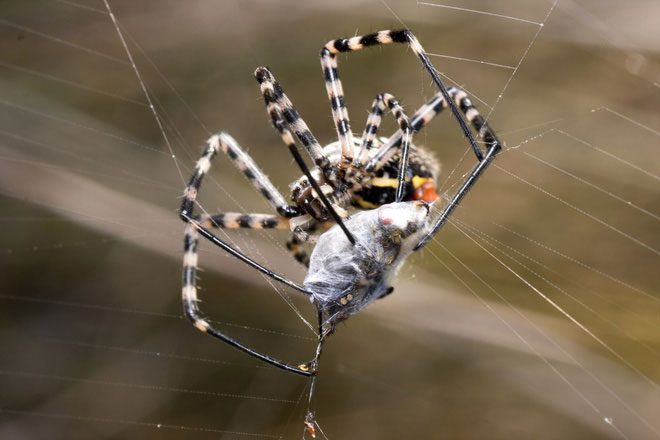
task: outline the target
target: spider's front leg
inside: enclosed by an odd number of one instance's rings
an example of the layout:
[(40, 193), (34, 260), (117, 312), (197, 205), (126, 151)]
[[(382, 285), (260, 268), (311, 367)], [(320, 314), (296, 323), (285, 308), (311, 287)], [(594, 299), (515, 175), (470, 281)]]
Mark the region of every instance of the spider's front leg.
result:
[[(320, 146), (294, 108), (268, 69), (261, 67), (256, 70), (255, 75), (261, 86), (262, 93), (272, 120), (273, 125), (280, 134), (282, 140), (287, 147), (329, 214), (340, 227), (350, 242), (355, 244), (355, 239), (345, 225), (337, 211), (343, 210), (341, 206), (334, 206), (327, 197), (298, 152), (289, 127), (293, 129), (299, 139), (308, 149), (313, 158), (317, 147), (320, 151)], [(326, 177), (328, 183), (335, 191), (337, 182), (334, 170), (329, 161), (321, 151), (317, 164)]]
[(495, 157), (501, 150), (502, 144), (495, 133), (479, 113), (463, 90), (458, 89), (454, 89), (450, 92), (455, 102), (464, 113), (466, 117), (471, 123), (481, 139), (486, 143), (487, 150), (485, 155), (472, 170), (449, 202), (443, 209), (440, 214), (435, 220), (430, 230), (415, 247), (414, 250), (418, 250), (424, 246), (437, 233), (447, 220), (449, 216), (461, 201)]
[[(448, 92), (454, 102), (472, 125), (479, 139), (485, 144), (488, 149), (499, 149), (501, 144), (495, 133), (482, 116), (469, 98), (466, 92), (456, 87), (449, 87)], [(411, 124), (413, 131), (413, 135), (420, 131), (426, 125), (436, 116), (445, 109), (448, 105), (441, 93), (439, 92), (429, 101), (418, 109), (411, 119)], [(385, 161), (389, 153), (389, 149), (398, 147), (402, 143), (403, 133), (399, 130), (389, 138), (378, 153), (372, 156), (366, 166), (366, 170), (374, 170), (379, 168)]]
[(402, 149), (399, 162), (398, 179), (395, 201), (400, 202), (403, 197), (403, 191), (405, 184), (405, 179), (408, 169), (409, 150), (413, 131), (410, 120), (402, 107), (394, 97), (388, 93), (377, 95), (372, 105), (372, 111), (367, 120), (367, 124), (364, 131), (362, 139), (361, 149), (355, 161), (358, 166), (362, 166), (366, 165), (368, 151), (371, 147), (382, 119), (382, 115), (386, 107), (389, 108), (396, 120), (400, 130), (403, 134), (402, 143), (401, 141)]
[(322, 147), (295, 108), (270, 70), (265, 67), (258, 67), (255, 71), (255, 77), (260, 86), (266, 107), (273, 124), (280, 134), (286, 146), (293, 144), (293, 139), (288, 136), (280, 126), (284, 124), (288, 125), (306, 150), (327, 181), (331, 182), (335, 180), (334, 170), (330, 162), (323, 152)]
[(353, 158), (353, 145), (348, 112), (345, 103), (342, 84), (338, 73), (336, 56), (338, 53), (356, 51), (366, 47), (378, 45), (385, 45), (393, 43), (400, 43), (407, 44), (419, 59), (439, 89), (442, 95), (448, 103), (454, 116), (459, 123), (464, 135), (468, 140), (477, 158), (481, 160), (483, 155), (474, 138), (455, 103), (451, 100), (447, 89), (440, 79), (439, 75), (416, 37), (407, 29), (401, 30), (386, 30), (362, 36), (358, 36), (347, 39), (339, 39), (328, 42), (321, 51), (321, 63), (325, 79), (327, 93), (331, 104), (334, 121), (341, 144), (345, 161), (352, 162)]

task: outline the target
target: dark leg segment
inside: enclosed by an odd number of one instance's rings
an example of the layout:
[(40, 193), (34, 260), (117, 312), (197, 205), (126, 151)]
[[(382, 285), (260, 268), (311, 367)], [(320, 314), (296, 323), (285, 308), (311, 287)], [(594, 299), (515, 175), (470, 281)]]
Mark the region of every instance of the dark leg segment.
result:
[(289, 219), (281, 216), (269, 214), (259, 214), (253, 213), (249, 214), (227, 212), (225, 213), (195, 215), (193, 218), (198, 224), (207, 229), (215, 228), (224, 229), (236, 229), (240, 228), (257, 229), (289, 229)]
[(465, 91), (455, 88), (449, 88), (450, 94), (455, 103), (465, 115), (466, 119), (470, 122), (478, 134), (479, 138), (485, 142), (487, 149), (485, 155), (473, 169), (451, 200), (435, 221), (429, 233), (415, 246), (415, 251), (424, 246), (439, 230), (444, 224), (449, 216), (457, 206), (500, 150), (501, 150), (501, 144), (495, 133), (488, 125), (485, 120), (474, 106)]
[(289, 236), (286, 245), (287, 249), (289, 250), (295, 260), (302, 264), (306, 267), (309, 267), (309, 261), (310, 263), (309, 254), (300, 246), (304, 243), (302, 242), (295, 233)]
[(487, 143), (488, 149), (484, 158), (475, 166), (459, 189), (452, 198), (448, 205), (444, 208), (426, 236), (415, 246), (414, 250), (418, 250), (426, 244), (439, 230), (444, 224), (450, 215), (491, 162), (492, 160), (501, 149), (501, 144), (493, 132), (486, 124), (481, 116), (475, 111), (472, 122), (479, 131), (483, 136)]
[[(355, 239), (345, 225), (343, 221), (323, 191), (298, 152), (292, 134), (288, 127), (292, 125), (287, 120), (278, 103), (278, 93), (275, 89), (276, 83), (269, 71), (265, 68), (258, 68), (256, 74), (257, 78), (260, 82), (263, 95), (266, 103), (274, 126), (280, 134), (283, 141), (288, 148), (294, 159), (307, 178), (316, 193), (330, 215), (334, 220), (342, 229), (348, 240), (354, 245)], [(295, 121), (298, 125), (302, 120), (298, 117)], [(327, 160), (326, 156), (321, 155), (323, 159)], [(291, 110), (295, 111), (291, 106)]]
[(214, 327), (202, 316), (198, 304), (196, 281), (196, 276), (198, 257), (198, 230), (204, 236), (228, 252), (275, 279), (289, 285), (289, 281), (254, 262), (250, 263), (247, 257), (224, 242), (196, 223), (192, 221), (186, 225), (184, 236), (183, 283), (182, 292), (182, 297), (184, 314), (199, 331), (211, 335), (248, 354), (279, 368), (306, 376), (314, 375), (314, 371), (305, 364), (297, 366), (290, 365), (272, 357), (258, 352), (230, 337)]

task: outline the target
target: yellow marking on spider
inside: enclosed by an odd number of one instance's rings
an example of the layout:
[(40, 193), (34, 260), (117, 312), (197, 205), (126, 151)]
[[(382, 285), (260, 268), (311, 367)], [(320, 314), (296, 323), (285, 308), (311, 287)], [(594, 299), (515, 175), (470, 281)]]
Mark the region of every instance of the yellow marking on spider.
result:
[[(398, 179), (394, 178), (383, 178), (377, 177), (370, 180), (372, 186), (379, 187), (387, 187), (398, 188)], [(423, 177), (417, 176), (413, 176), (412, 181), (413, 188), (418, 188), (426, 182), (431, 179)]]
[(371, 209), (378, 208), (378, 205), (375, 204), (371, 202), (365, 200), (361, 197), (357, 196), (354, 196), (354, 199), (357, 204), (361, 207), (367, 209)]
[(388, 178), (376, 177), (370, 180), (370, 182), (372, 186), (381, 187), (388, 187), (397, 188), (398, 186), (398, 179), (394, 178)]
[(430, 180), (429, 178), (425, 178), (418, 176), (414, 176), (412, 179), (412, 184), (414, 189), (416, 189), (420, 187), (425, 183)]

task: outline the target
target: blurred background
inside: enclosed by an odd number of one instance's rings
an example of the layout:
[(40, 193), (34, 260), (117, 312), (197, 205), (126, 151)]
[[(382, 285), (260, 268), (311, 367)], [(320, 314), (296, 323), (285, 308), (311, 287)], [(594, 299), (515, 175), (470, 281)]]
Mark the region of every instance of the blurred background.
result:
[[(162, 123), (167, 143), (156, 122), (103, 0), (4, 0), (0, 6), (0, 334), (0, 437), (4, 439), (63, 438), (301, 438), (308, 381), (261, 363), (194, 330), (180, 314), (182, 226), (175, 213), (182, 191), (209, 134), (226, 129), (244, 146), (283, 192), (300, 173), (269, 123), (252, 71), (259, 65), (269, 66), (322, 144), (336, 139), (317, 54), (327, 40), (406, 26), (414, 30), (446, 82), (464, 88), (507, 146), (434, 241), (410, 258), (395, 282), (395, 293), (347, 321), (326, 343), (313, 407), (324, 438), (543, 439), (660, 438), (660, 265), (660, 58), (659, 5), (656, 1), (572, 0), (310, 1), (109, 1)], [(313, 356), (315, 335), (300, 318), (313, 319), (313, 309), (305, 300), (267, 280), (204, 242), (200, 255), (203, 309), (218, 327), (254, 347), (295, 363)], [(390, 45), (340, 57), (339, 62), (354, 131), (360, 134), (374, 95), (392, 92), (411, 113), (436, 92), (411, 51)], [(266, 203), (224, 157), (218, 156), (200, 194), (206, 211), (270, 212)], [(455, 120), (443, 113), (415, 139), (443, 162), (442, 193), (448, 197), (473, 163)], [(304, 270), (287, 255), (284, 232), (231, 231), (223, 236), (269, 267), (302, 281)], [(386, 117), (381, 133), (392, 133), (396, 126)]]

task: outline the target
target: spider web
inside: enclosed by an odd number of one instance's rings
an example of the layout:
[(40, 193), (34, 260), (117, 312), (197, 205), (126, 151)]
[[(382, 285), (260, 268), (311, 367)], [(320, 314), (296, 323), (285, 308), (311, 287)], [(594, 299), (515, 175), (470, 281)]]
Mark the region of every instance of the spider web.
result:
[[(660, 131), (657, 106), (660, 77), (655, 22), (660, 12), (654, 2), (522, 1), (335, 2), (328, 4), (225, 2), (109, 2), (117, 20), (115, 27), (103, 1), (46, 0), (34, 3), (8, 2), (2, 6), (0, 189), (4, 230), (0, 251), (3, 305), (0, 428), (2, 438), (69, 437), (145, 437), (300, 438), (307, 391), (306, 381), (261, 364), (191, 329), (180, 315), (181, 226), (174, 209), (207, 135), (221, 129), (232, 133), (283, 191), (298, 172), (269, 125), (252, 72), (257, 65), (269, 65), (318, 138), (327, 142), (335, 137), (316, 57), (321, 44), (331, 38), (405, 26), (414, 30), (446, 82), (464, 88), (507, 146), (434, 241), (399, 273), (394, 294), (341, 326), (325, 347), (314, 405), (324, 438), (514, 438), (660, 438), (658, 370), (660, 293), (656, 271), (660, 257), (658, 191)], [(251, 345), (285, 359), (308, 360), (314, 348), (313, 334), (305, 324), (312, 314), (306, 301), (258, 276), (218, 250), (203, 245), (201, 252), (203, 308), (219, 327)], [(410, 112), (436, 92), (409, 50), (388, 46), (343, 57), (339, 60), (354, 132), (360, 132), (374, 94), (392, 92)], [(201, 193), (201, 208), (208, 211), (270, 212), (268, 207), (223, 157), (217, 158)], [(429, 147), (443, 163), (442, 193), (448, 198), (473, 164), (455, 121), (443, 113), (415, 141)], [(300, 280), (305, 273), (290, 261), (282, 234), (233, 231), (222, 236), (271, 268)], [(116, 28), (120, 30), (137, 69), (132, 66)], [(393, 121), (384, 122), (383, 134), (395, 130)]]

